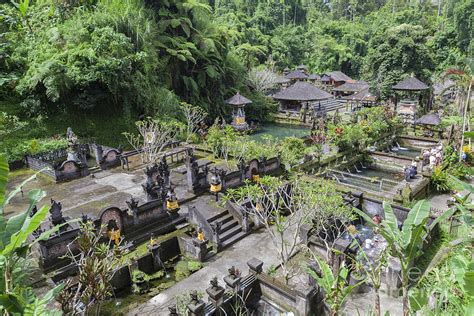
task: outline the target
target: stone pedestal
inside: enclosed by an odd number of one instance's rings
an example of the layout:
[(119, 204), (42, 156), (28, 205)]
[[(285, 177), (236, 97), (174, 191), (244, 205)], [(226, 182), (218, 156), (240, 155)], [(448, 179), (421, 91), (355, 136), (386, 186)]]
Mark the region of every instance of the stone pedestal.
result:
[(399, 260), (391, 256), (388, 261), (388, 265), (385, 280), (386, 287), (386, 291), (390, 296), (395, 297), (400, 297), (401, 279), (401, 268)]
[(192, 238), (192, 245), (189, 250), (189, 255), (194, 258), (201, 262), (204, 262), (207, 255), (208, 249), (207, 245), (208, 241), (207, 240), (201, 241), (196, 238)]
[(263, 263), (261, 260), (254, 258), (253, 258), (247, 262), (247, 264), (249, 268), (249, 272), (252, 274), (260, 274), (263, 270)]
[(221, 310), (221, 306), (222, 306), (225, 289), (222, 287), (217, 283), (217, 279), (216, 278), (211, 281), (211, 286), (205, 290), (209, 297), (209, 302), (214, 306), (215, 310), (215, 315), (219, 316), (223, 314)]
[(229, 289), (233, 290), (235, 292), (239, 291), (240, 283), (242, 278), (241, 277), (237, 277), (230, 275), (224, 277), (224, 281), (226, 284), (226, 288)]
[(199, 300), (200, 301), (194, 301), (190, 302), (187, 306), (188, 310), (188, 315), (191, 316), (204, 316), (204, 313), (205, 303)]

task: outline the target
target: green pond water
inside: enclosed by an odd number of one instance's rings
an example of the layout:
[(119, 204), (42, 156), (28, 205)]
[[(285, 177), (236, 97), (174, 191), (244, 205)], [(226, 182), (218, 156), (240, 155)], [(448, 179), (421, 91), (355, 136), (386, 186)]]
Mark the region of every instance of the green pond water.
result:
[(260, 127), (256, 133), (250, 135), (250, 138), (259, 142), (263, 141), (262, 136), (269, 135), (279, 140), (289, 137), (302, 137), (310, 134), (310, 130), (307, 128), (294, 125), (282, 124), (265, 124)]

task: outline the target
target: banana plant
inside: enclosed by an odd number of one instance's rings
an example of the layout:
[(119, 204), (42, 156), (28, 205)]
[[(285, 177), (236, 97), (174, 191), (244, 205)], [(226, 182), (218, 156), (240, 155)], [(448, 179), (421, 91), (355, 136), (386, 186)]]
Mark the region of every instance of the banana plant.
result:
[(307, 271), (311, 277), (315, 279), (320, 287), (325, 291), (325, 301), (329, 308), (331, 316), (339, 315), (339, 312), (349, 294), (358, 286), (365, 282), (365, 279), (353, 285), (347, 285), (349, 270), (343, 263), (335, 272), (324, 260), (321, 260), (318, 256), (313, 254), (313, 257), (320, 267), (321, 273), (321, 277), (312, 269), (308, 268)]
[(41, 234), (35, 241), (31, 242), (27, 240), (29, 235), (39, 228), (42, 222), (46, 217), (49, 210), (49, 206), (43, 206), (31, 217), (30, 212), (45, 195), (44, 191), (37, 189), (32, 190), (28, 193), (29, 207), (23, 212), (7, 219), (5, 216), (5, 208), (14, 196), (20, 192), (21, 188), (28, 182), (35, 178), (35, 175), (29, 178), (7, 196), (6, 191), (9, 171), (7, 161), (4, 155), (0, 155), (0, 268), (1, 272), (0, 279), (0, 314), (5, 315), (15, 314), (28, 315), (33, 315), (44, 314), (44, 306), (61, 290), (62, 285), (54, 288), (41, 298), (37, 298), (31, 289), (21, 282), (28, 264), (28, 251), (32, 245), (41, 240), (46, 238), (56, 231), (59, 227), (54, 228)]
[[(385, 214), (385, 218), (378, 227), (378, 231), (387, 241), (390, 254), (400, 261), (403, 298), (403, 312), (404, 316), (408, 316), (410, 311), (408, 291), (411, 285), (410, 278), (415, 267), (415, 260), (422, 254), (422, 246), (429, 234), (438, 223), (443, 221), (453, 214), (454, 210), (450, 209), (435, 219), (428, 225), (430, 214), (430, 205), (426, 200), (421, 200), (416, 203), (414, 207), (410, 210), (404, 222), (401, 231), (398, 227), (397, 219), (390, 204), (383, 202), (383, 206)], [(369, 224), (375, 226), (375, 225), (369, 216), (360, 210), (356, 210), (359, 215)]]

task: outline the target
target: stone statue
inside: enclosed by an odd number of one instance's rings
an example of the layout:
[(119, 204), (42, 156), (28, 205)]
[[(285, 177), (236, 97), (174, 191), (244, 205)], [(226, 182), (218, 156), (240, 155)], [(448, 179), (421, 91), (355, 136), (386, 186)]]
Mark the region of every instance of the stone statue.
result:
[(69, 146), (72, 147), (77, 145), (78, 143), (78, 139), (75, 133), (73, 132), (71, 127), (68, 127), (67, 129), (66, 136), (68, 143)]
[(220, 289), (220, 288), (217, 277), (213, 277), (210, 281), (211, 288), (216, 290)]
[(190, 304), (191, 303), (195, 305), (199, 304), (200, 302), (197, 291), (195, 290), (193, 290), (189, 293), (191, 300)]
[(130, 211), (131, 210), (135, 216), (138, 210), (138, 206), (139, 202), (137, 198), (136, 200), (133, 196), (129, 199), (131, 200), (127, 200), (126, 203)]
[(51, 223), (55, 226), (64, 223), (64, 218), (62, 214), (62, 206), (60, 202), (56, 202), (55, 200), (51, 199), (51, 203), (50, 214)]

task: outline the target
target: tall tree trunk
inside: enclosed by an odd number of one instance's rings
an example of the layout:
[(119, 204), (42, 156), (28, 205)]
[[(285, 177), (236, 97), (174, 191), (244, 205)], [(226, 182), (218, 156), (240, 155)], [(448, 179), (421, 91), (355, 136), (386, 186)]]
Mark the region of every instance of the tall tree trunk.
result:
[(472, 80), (471, 80), (467, 94), (466, 102), (465, 102), (463, 110), (463, 122), (461, 134), (461, 141), (459, 151), (459, 161), (462, 161), (462, 157), (464, 141), (464, 135), (466, 126), (466, 122), (467, 110), (468, 110), (470, 101), (472, 84)]
[(374, 292), (375, 298), (374, 296), (375, 302), (375, 316), (380, 316), (381, 314), (380, 297), (379, 288), (377, 287), (375, 288), (374, 289), (375, 294)]
[(406, 276), (403, 276), (404, 280), (402, 281), (403, 297), (403, 316), (409, 316), (409, 309), (408, 290), (408, 280)]

